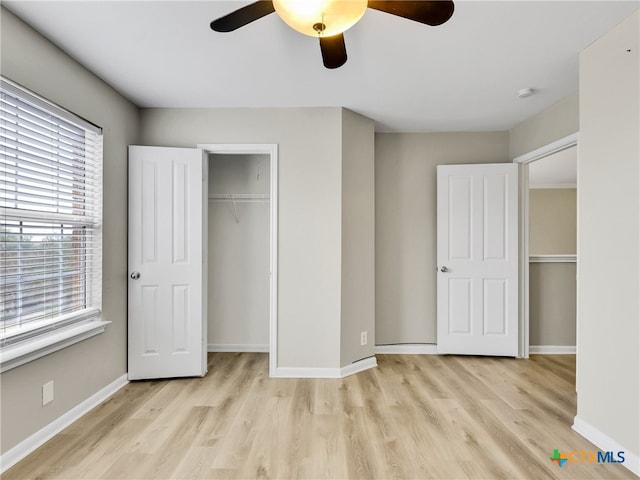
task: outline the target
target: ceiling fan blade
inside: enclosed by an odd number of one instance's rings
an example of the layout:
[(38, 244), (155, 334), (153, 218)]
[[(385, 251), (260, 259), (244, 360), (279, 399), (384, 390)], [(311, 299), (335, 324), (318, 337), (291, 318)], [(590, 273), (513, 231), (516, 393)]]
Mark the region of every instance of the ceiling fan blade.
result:
[(250, 4), (226, 15), (211, 22), (210, 26), (212, 30), (219, 32), (230, 32), (235, 30), (276, 11), (271, 0), (261, 0)]
[(334, 69), (343, 65), (347, 60), (347, 53), (343, 33), (327, 37), (320, 37), (320, 45), (324, 66), (329, 69)]
[(395, 15), (428, 25), (435, 26), (442, 24), (449, 20), (453, 14), (454, 10), (454, 3), (450, 0), (421, 0), (415, 1), (393, 0), (380, 1), (374, 0), (368, 0), (368, 7), (374, 9)]

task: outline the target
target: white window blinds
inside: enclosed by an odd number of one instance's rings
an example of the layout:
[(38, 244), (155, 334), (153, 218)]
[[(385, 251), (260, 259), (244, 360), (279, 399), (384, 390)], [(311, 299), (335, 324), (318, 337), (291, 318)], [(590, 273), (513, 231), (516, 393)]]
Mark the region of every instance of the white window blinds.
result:
[(99, 316), (101, 303), (102, 148), (102, 134), (99, 128), (2, 78), (0, 91), (0, 345), (5, 345), (81, 321), (87, 321)]

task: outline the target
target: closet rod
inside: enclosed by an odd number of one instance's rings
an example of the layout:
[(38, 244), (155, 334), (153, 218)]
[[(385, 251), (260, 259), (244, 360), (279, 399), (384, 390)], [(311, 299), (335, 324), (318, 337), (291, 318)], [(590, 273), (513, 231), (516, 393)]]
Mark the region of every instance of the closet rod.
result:
[(208, 197), (209, 201), (231, 203), (232, 207), (232, 212), (236, 223), (239, 223), (238, 213), (236, 207), (236, 203), (269, 203), (270, 199), (270, 194), (209, 194)]
[(220, 201), (244, 202), (265, 201), (270, 201), (270, 194), (209, 194), (209, 200)]

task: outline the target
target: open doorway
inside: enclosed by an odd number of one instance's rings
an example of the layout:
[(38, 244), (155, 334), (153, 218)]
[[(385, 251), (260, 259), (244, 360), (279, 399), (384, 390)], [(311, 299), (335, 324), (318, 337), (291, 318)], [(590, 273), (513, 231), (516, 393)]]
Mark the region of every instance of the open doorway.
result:
[(278, 185), (278, 150), (276, 144), (198, 144), (209, 157), (206, 163), (208, 180), (205, 198), (208, 206), (208, 226), (209, 230), (208, 251), (208, 347), (208, 351), (250, 351), (269, 352), (269, 376), (276, 376), (277, 360), (277, 319)]
[(576, 133), (514, 159), (514, 163), (522, 164), (521, 187), (521, 313), (522, 324), (521, 349), (525, 358), (531, 353), (575, 353), (576, 319), (576, 238), (577, 150), (578, 133)]
[(208, 310), (208, 352), (269, 352), (269, 232), (270, 180), (269, 154), (208, 154), (208, 161)]
[(576, 208), (577, 192), (577, 146), (572, 146), (531, 163), (529, 169), (529, 311), (530, 353), (575, 353), (576, 347), (576, 250), (577, 212)]

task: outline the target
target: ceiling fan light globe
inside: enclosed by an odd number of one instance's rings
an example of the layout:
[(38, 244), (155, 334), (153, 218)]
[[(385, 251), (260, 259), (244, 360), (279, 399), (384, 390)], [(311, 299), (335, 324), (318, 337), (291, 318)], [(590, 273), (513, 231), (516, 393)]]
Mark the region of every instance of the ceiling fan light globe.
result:
[[(367, 6), (367, 0), (272, 0), (276, 12), (285, 23), (295, 30), (306, 35), (316, 37), (320, 35), (328, 37), (342, 33), (359, 21), (365, 13)], [(313, 26), (319, 23), (324, 24), (325, 28), (320, 34)]]

